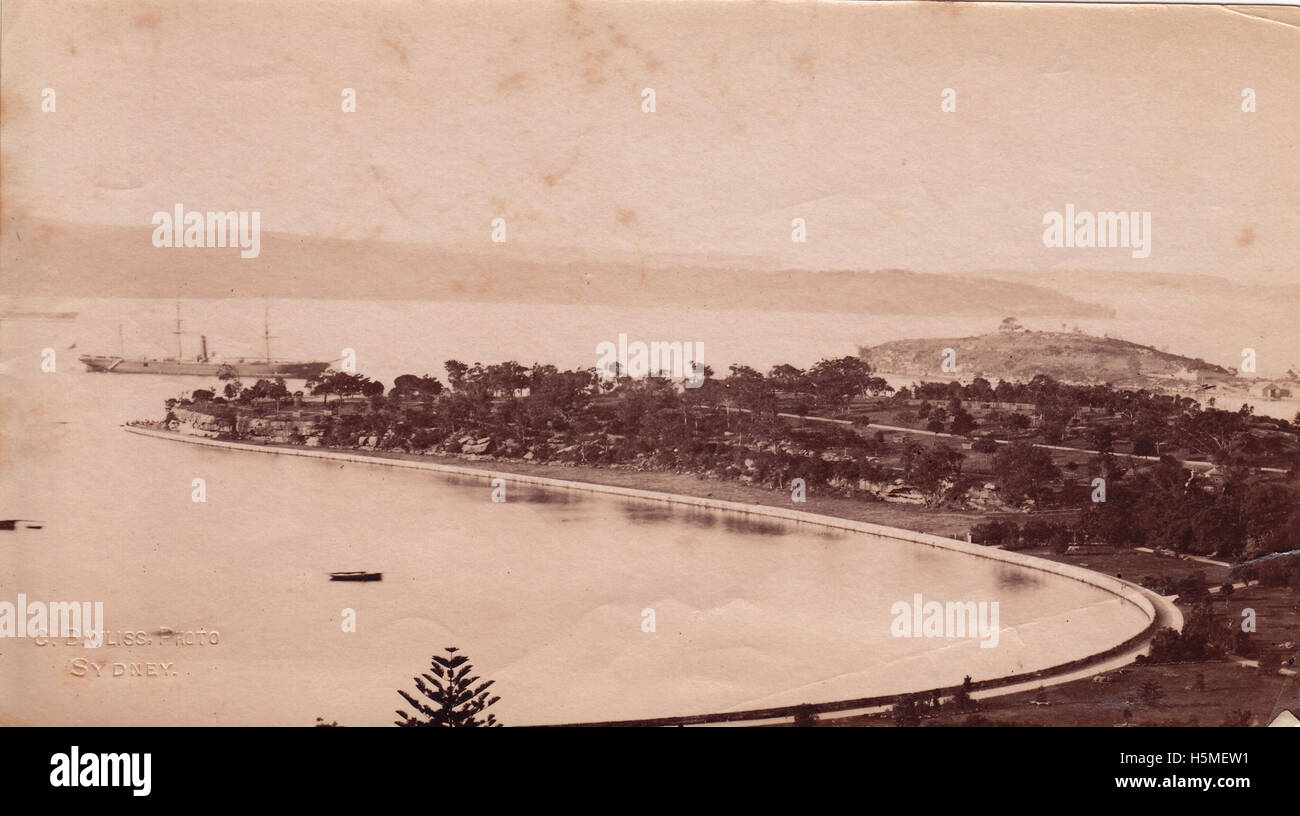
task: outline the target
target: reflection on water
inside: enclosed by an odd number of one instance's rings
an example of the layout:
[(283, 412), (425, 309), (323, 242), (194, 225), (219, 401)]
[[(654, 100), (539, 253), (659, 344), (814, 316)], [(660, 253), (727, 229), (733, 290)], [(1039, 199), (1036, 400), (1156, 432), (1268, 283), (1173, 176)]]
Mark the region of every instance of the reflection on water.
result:
[(581, 492), (573, 490), (543, 488), (526, 485), (510, 485), (509, 500), (535, 504), (560, 505), (576, 505), (584, 500)]
[(781, 522), (742, 515), (726, 514), (721, 517), (722, 524), (729, 532), (752, 535), (769, 536), (784, 536), (794, 531), (793, 526)]
[(640, 524), (662, 524), (671, 521), (674, 517), (673, 507), (664, 504), (624, 501), (619, 503), (619, 511), (627, 520)]
[(999, 587), (1011, 588), (1041, 585), (1047, 578), (1046, 574), (1034, 571), (1021, 569), (1005, 564), (999, 564), (996, 574), (997, 581)]
[(715, 512), (695, 505), (686, 505), (680, 513), (681, 520), (690, 525), (707, 529), (714, 527), (719, 521), (720, 516)]
[[(669, 524), (682, 523), (695, 527), (710, 529), (719, 525), (729, 533), (775, 537), (786, 536), (794, 531), (794, 526), (786, 522), (738, 513), (723, 513), (697, 505), (661, 504), (630, 500), (620, 506), (621, 512), (628, 520), (643, 524)], [(819, 527), (809, 526), (808, 532), (815, 535), (832, 538), (839, 537), (834, 531)]]
[[(506, 492), (507, 501), (543, 505), (575, 505), (581, 503), (584, 499), (582, 491), (541, 487), (526, 483), (508, 481)], [(468, 498), (476, 498), (478, 491), (491, 490), (492, 472), (486, 470), (479, 476), (451, 473), (443, 474), (442, 478), (450, 486), (464, 489)], [(500, 467), (507, 470), (510, 463), (501, 463)]]

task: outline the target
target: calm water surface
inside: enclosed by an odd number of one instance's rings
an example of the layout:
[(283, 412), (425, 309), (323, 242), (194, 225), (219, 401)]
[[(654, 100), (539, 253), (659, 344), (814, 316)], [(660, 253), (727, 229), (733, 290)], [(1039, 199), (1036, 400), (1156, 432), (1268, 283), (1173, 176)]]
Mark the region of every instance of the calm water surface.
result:
[[(1044, 667), (1106, 648), (1142, 629), (1146, 622), (1134, 608), (1078, 582), (900, 542), (800, 525), (590, 494), (510, 486), (507, 504), (492, 503), (486, 481), (363, 465), (210, 449), (130, 435), (117, 427), (127, 419), (160, 416), (162, 399), (208, 383), (180, 378), (83, 374), (68, 346), (73, 326), (15, 322), (4, 326), (4, 392), (0, 399), (0, 517), (42, 519), (45, 530), (0, 533), (0, 599), (103, 600), (108, 631), (150, 633), (148, 645), (109, 645), (97, 650), (12, 639), (0, 642), (0, 722), (131, 724), (252, 723), (307, 725), (320, 716), (349, 725), (388, 724), (404, 702), (397, 695), (443, 646), (458, 645), (496, 685), (499, 718), (514, 724), (686, 714), (890, 693)], [(918, 592), (929, 600), (1000, 601), (1002, 629), (999, 648), (981, 649), (974, 640), (895, 639), (889, 635), (890, 606)], [(217, 631), (219, 643), (181, 645), (151, 635), (161, 629)], [(42, 375), (27, 350), (47, 346), (60, 350), (59, 372)], [(329, 571), (382, 570), (379, 584), (331, 583)], [(207, 503), (190, 501), (195, 477), (206, 480)], [(642, 609), (655, 609), (657, 632), (642, 632)], [(355, 610), (357, 632), (342, 632), (343, 610)], [(104, 665), (99, 676), (83, 659)]]

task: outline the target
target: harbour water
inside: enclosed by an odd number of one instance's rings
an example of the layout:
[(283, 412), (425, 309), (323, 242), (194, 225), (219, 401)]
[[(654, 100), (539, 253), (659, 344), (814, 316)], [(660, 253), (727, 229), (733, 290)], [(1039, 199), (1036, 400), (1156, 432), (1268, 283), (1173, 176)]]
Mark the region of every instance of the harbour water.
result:
[[(444, 375), (443, 364), (449, 358), (487, 363), (513, 359), (527, 365), (539, 361), (567, 368), (596, 366), (596, 346), (626, 333), (631, 340), (702, 342), (705, 362), (722, 377), (733, 362), (763, 370), (782, 362), (807, 367), (822, 358), (856, 354), (859, 346), (907, 338), (948, 338), (978, 335), (996, 330), (1001, 316), (903, 315), (739, 311), (714, 308), (672, 308), (633, 304), (618, 308), (547, 304), (373, 300), (341, 301), (305, 299), (245, 300), (182, 300), (184, 354), (193, 357), (204, 334), (214, 359), (240, 357), (259, 359), (264, 355), (263, 311), (269, 311), (272, 355), (282, 359), (336, 361), (350, 348), (362, 373), (389, 381), (401, 373)], [(1108, 335), (1229, 367), (1241, 364), (1241, 348), (1249, 346), (1258, 353), (1259, 377), (1278, 377), (1300, 363), (1294, 356), (1300, 337), (1286, 302), (1179, 302), (1177, 307), (1154, 314), (1147, 304), (1116, 299), (1117, 318), (1092, 320), (1021, 318), (1024, 327), (1039, 331), (1071, 331), (1076, 326), (1092, 335)], [(175, 356), (175, 300), (0, 297), (0, 316), (7, 312), (77, 312), (75, 320), (0, 322), (0, 367), (39, 342), (61, 351), (75, 342), (73, 355)]]
[[(65, 349), (85, 330), (64, 321), (4, 325), (4, 387), (0, 402), (0, 516), (44, 521), (44, 529), (0, 532), (0, 600), (103, 601), (109, 643), (98, 649), (20, 639), (0, 642), (0, 723), (115, 724), (257, 723), (309, 726), (319, 716), (348, 725), (387, 725), (432, 654), (451, 644), (466, 652), (502, 699), (494, 709), (510, 725), (702, 713), (884, 694), (1047, 667), (1102, 650), (1144, 629), (1145, 617), (1109, 594), (1076, 581), (903, 542), (803, 525), (569, 491), (509, 486), (506, 503), (493, 503), (487, 481), (366, 465), (216, 450), (124, 433), (121, 422), (161, 416), (163, 398), (208, 384), (191, 378), (86, 374)], [(890, 607), (917, 594), (940, 601), (1000, 602), (999, 647), (981, 650), (978, 639), (892, 638)], [(417, 350), (421, 360), (461, 359), (547, 358), (522, 349), (491, 353), (487, 319), (450, 349), (436, 338), (458, 327), (389, 326), (385, 335), (348, 342), (342, 305), (336, 319), (322, 321), (329, 344)], [(383, 571), (381, 583), (330, 583), (330, 571)], [(44, 374), (28, 349), (58, 349), (57, 372)], [(380, 377), (416, 369), (374, 351)], [(193, 502), (194, 479), (203, 479), (206, 502)], [(655, 610), (655, 632), (642, 631), (646, 609)], [(345, 609), (355, 613), (356, 632), (344, 631)], [(311, 348), (285, 348), (284, 355), (312, 354)]]

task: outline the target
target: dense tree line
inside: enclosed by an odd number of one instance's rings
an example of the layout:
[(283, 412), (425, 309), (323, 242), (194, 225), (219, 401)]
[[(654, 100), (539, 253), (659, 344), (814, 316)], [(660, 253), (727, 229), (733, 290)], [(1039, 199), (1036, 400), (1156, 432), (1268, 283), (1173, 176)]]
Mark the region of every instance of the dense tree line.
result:
[(1091, 423), (1083, 436), (1090, 449), (1109, 453), (1120, 439), (1128, 441), (1134, 454), (1154, 457), (1173, 448), (1181, 448), (1191, 456), (1219, 462), (1270, 457), (1295, 464), (1300, 447), (1296, 426), (1287, 420), (1255, 416), (1248, 405), (1235, 412), (1204, 406), (1190, 397), (1135, 390), (1118, 389), (1108, 384), (1076, 385), (1061, 383), (1043, 374), (1027, 382), (1000, 381), (996, 387), (982, 377), (967, 383), (920, 383), (897, 390), (891, 400), (898, 405), (925, 399), (915, 416), (930, 430), (967, 435), (977, 426), (965, 404), (980, 403), (1033, 406), (1034, 416), (1012, 410), (1002, 419), (1011, 430), (1028, 430), (1037, 418), (1037, 432), (1049, 442), (1058, 443), (1085, 409), (1108, 420), (1107, 424)]
[(1103, 541), (1167, 549), (1177, 552), (1226, 558), (1251, 558), (1300, 548), (1300, 488), (1294, 472), (1285, 480), (1265, 477), (1241, 466), (1225, 466), (1219, 478), (1211, 479), (1196, 473), (1167, 455), (1155, 465), (1108, 482), (1104, 502), (1085, 500), (1081, 506), (1078, 534), (1083, 541)]
[[(535, 461), (684, 471), (786, 490), (799, 477), (811, 492), (858, 495), (864, 483), (878, 486), (901, 478), (931, 506), (946, 504), (987, 479), (966, 472), (967, 455), (951, 443), (888, 442), (882, 433), (856, 425), (792, 422), (777, 416), (780, 401), (797, 400), (807, 414), (832, 413), (861, 398), (879, 398), (891, 390), (862, 359), (824, 359), (807, 370), (781, 364), (764, 373), (735, 364), (721, 380), (707, 367), (698, 388), (664, 377), (601, 377), (595, 369), (562, 370), (549, 365), (445, 363), (447, 385), (432, 375), (403, 374), (389, 388), (361, 374), (328, 370), (305, 384), (308, 391), (322, 400), (311, 435), (329, 447), (369, 446), (407, 452), (476, 453)], [(1180, 436), (1197, 449), (1213, 451), (1222, 473), (1211, 479), (1187, 469), (1170, 456), (1143, 467), (1109, 454), (1115, 438), (1109, 428), (1093, 428), (1088, 437), (1104, 453), (1091, 467), (1108, 485), (1104, 502), (1079, 494), (1078, 522), (1032, 520), (1022, 526), (1001, 522), (975, 526), (974, 541), (1013, 546), (1100, 541), (1167, 548), (1178, 552), (1246, 558), (1300, 547), (1300, 514), (1296, 479), (1264, 478), (1246, 466), (1260, 450), (1249, 413), (1202, 409), (1194, 401), (1102, 386), (1068, 386), (1040, 376), (1027, 383), (920, 384), (885, 400), (938, 399), (949, 421), (964, 414), (963, 400), (1027, 401), (1059, 419), (1085, 406), (1116, 412), (1159, 439)], [(981, 439), (972, 449), (992, 453), (990, 470), (1004, 503), (1026, 509), (1071, 506), (1069, 482), (1048, 451), (1023, 441), (1000, 446)], [(260, 380), (247, 387), (231, 377), (219, 388), (197, 390), (185, 403), (228, 416), (240, 411), (270, 410), (292, 397), (282, 380)]]

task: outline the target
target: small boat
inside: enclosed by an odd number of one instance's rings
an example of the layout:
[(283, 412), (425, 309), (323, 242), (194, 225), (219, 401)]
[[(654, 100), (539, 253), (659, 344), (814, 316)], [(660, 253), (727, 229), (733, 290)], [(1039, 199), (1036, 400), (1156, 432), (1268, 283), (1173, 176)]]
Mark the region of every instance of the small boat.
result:
[(379, 572), (353, 571), (346, 571), (342, 572), (334, 572), (330, 573), (330, 581), (378, 581), (382, 580), (383, 574)]
[(34, 521), (18, 519), (8, 519), (6, 520), (0, 520), (0, 530), (35, 529), (43, 529), (43, 523), (38, 521)]

